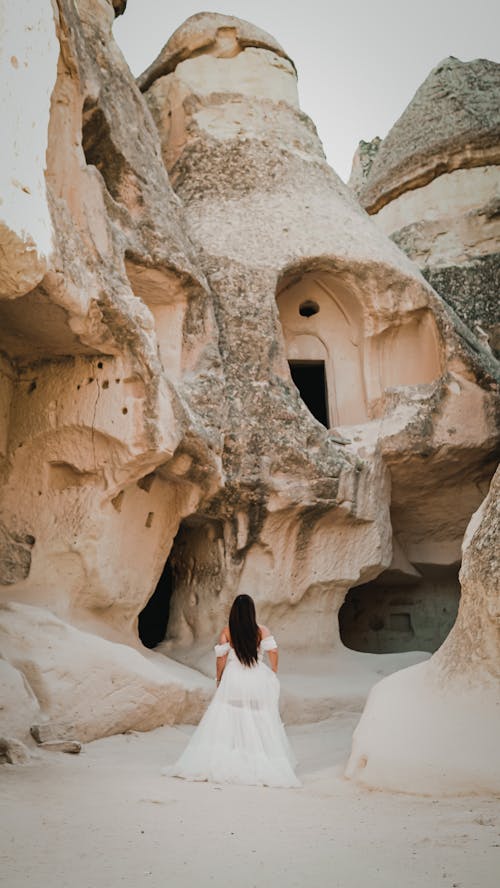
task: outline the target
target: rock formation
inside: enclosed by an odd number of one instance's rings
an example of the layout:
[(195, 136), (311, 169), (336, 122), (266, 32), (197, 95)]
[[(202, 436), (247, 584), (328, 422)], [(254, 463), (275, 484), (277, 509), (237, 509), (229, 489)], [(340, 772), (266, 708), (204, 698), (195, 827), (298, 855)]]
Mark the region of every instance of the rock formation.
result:
[[(183, 529), (174, 546), (172, 561), (175, 575), (169, 632), (172, 641), (191, 643), (207, 625), (207, 612), (220, 587), (260, 589), (266, 618), (275, 623), (275, 610), (294, 602), (280, 628), (295, 646), (309, 624), (305, 638), (319, 645), (335, 643), (336, 625), (324, 616), (337, 610), (349, 587), (362, 585), (363, 609), (369, 613), (373, 589), (365, 584), (390, 565), (379, 550), (374, 524), (352, 524), (355, 513), (364, 522), (371, 508), (362, 502), (367, 490), (376, 511), (388, 498), (361, 469), (358, 491), (346, 494), (342, 512), (335, 508), (334, 462), (379, 453), (392, 476), (391, 516), (399, 562), (381, 576), (386, 611), (395, 596), (418, 602), (395, 609), (409, 625), (394, 633), (418, 647), (426, 632), (419, 629), (419, 598), (429, 608), (428, 623), (447, 605), (449, 630), (456, 607), (461, 540), (469, 518), (485, 491), (494, 468), (495, 422), (489, 413), (496, 399), (496, 386), (477, 389), (477, 357), (458, 335), (442, 304), (415, 271), (357, 208), (337, 176), (329, 168), (310, 122), (297, 107), (295, 70), (272, 38), (237, 20), (217, 16), (219, 39), (214, 38), (214, 17), (200, 15), (182, 25), (140, 81), (157, 125), (170, 179), (185, 208), (185, 221), (215, 301), (227, 395), (227, 426), (224, 465), (227, 481), (217, 504), (219, 522), (231, 516), (236, 540), (219, 530), (217, 546), (224, 535), (224, 565), (217, 554), (203, 556), (207, 528)], [(340, 453), (333, 436), (312, 423), (292, 389), (286, 356), (293, 376), (317, 418), (353, 441)], [(349, 563), (355, 550), (373, 553), (371, 566), (362, 568)], [(243, 500), (259, 493), (258, 524)], [(377, 649), (381, 632), (366, 640), (367, 649)], [(436, 573), (446, 600), (433, 595)], [(466, 418), (469, 411), (482, 420), (473, 428)], [(195, 546), (194, 571), (187, 568)], [(411, 596), (397, 588), (408, 582)], [(228, 481), (232, 492), (229, 516)]]
[[(111, 639), (137, 644), (137, 615), (154, 587), (182, 515), (192, 512), (204, 494), (217, 488), (220, 475), (220, 432), (217, 421), (221, 377), (212, 310), (205, 281), (194, 265), (193, 248), (185, 236), (180, 205), (168, 181), (153, 121), (111, 34), (114, 7), (104, 0), (79, 3), (60, 2), (54, 13), (50, 2), (31, 12), (5, 5), (6, 42), (17, 53), (8, 60), (6, 126), (12, 134), (0, 229), (2, 264), (0, 273), (1, 423), (0, 579), (3, 599), (38, 607), (27, 621), (35, 658), (56, 624), (42, 620), (38, 608), (49, 608), (62, 619)], [(156, 723), (170, 718), (171, 680), (157, 672), (156, 683), (163, 686), (162, 707), (156, 703)], [(47, 681), (55, 686), (38, 698), (51, 718), (55, 695), (70, 692), (49, 668)], [(152, 686), (137, 664), (142, 657), (129, 650), (129, 668), (147, 701)], [(87, 737), (107, 732), (104, 719), (97, 729), (90, 696), (79, 703), (91, 723)], [(94, 651), (95, 658), (126, 657), (127, 648)], [(124, 713), (113, 729), (126, 729), (137, 716)], [(205, 401), (209, 374), (211, 401), (200, 417), (197, 407)], [(29, 79), (30, 107), (18, 100)], [(10, 612), (2, 613), (2, 625), (10, 625)], [(75, 639), (75, 670), (80, 668)]]
[[(327, 164), (314, 127), (298, 106), (295, 67), (277, 42), (254, 26), (228, 16), (200, 13), (180, 27), (136, 85), (111, 36), (115, 5), (108, 0), (58, 0), (55, 18), (48, 1), (27, 26), (24, 13), (8, 10), (9, 45), (19, 46), (9, 74), (13, 139), (8, 198), (0, 207), (0, 347), (2, 351), (0, 470), (1, 622), (0, 643), (7, 688), (23, 687), (24, 735), (32, 720), (53, 722), (53, 738), (89, 739), (106, 733), (197, 717), (208, 694), (208, 680), (171, 660), (201, 665), (236, 592), (253, 593), (261, 616), (291, 650), (341, 651), (338, 613), (347, 593), (343, 637), (360, 650), (436, 649), (456, 612), (461, 539), (471, 515), (485, 494), (497, 460), (498, 367), (490, 352), (452, 315), (412, 262), (382, 233)], [(33, 119), (18, 115), (16, 97), (24, 76), (37, 69)], [(441, 608), (449, 608), (448, 622), (430, 631)]]
[(362, 142), (354, 163), (350, 183), (363, 205), (381, 227), (419, 266), (428, 280), (472, 329), (500, 355), (500, 316), (498, 306), (500, 283), (500, 64), (483, 59), (465, 63), (452, 57), (441, 62), (430, 74), (383, 142)]
[(372, 787), (419, 793), (498, 793), (500, 789), (500, 758), (498, 754), (498, 739), (500, 735), (500, 469), (496, 473), (487, 497), (470, 522), (465, 538), (461, 572), (462, 596), (457, 621), (450, 634), (438, 652), (428, 661), (397, 672), (378, 683), (371, 692), (363, 715), (355, 733), (346, 775)]
[(182, 665), (157, 655), (144, 656), (127, 645), (113, 643), (88, 632), (83, 632), (56, 617), (46, 609), (18, 603), (0, 605), (0, 650), (2, 654), (2, 692), (5, 687), (9, 693), (1, 696), (5, 709), (2, 731), (27, 739), (29, 728), (41, 722), (45, 727), (44, 739), (76, 738), (81, 742), (129, 730), (147, 730), (164, 723), (179, 721), (196, 721), (209, 698), (212, 684), (208, 679)]

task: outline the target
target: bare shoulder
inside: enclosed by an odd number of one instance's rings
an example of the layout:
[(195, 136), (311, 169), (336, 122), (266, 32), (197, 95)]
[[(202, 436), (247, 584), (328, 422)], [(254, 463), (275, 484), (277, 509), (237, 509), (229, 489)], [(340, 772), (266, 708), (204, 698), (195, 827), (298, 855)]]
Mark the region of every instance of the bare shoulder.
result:
[(220, 634), (219, 639), (219, 644), (223, 644), (230, 641), (229, 627), (225, 626)]
[(272, 634), (269, 629), (265, 626), (263, 625), (259, 625), (259, 627), (261, 635), (261, 639), (268, 637)]

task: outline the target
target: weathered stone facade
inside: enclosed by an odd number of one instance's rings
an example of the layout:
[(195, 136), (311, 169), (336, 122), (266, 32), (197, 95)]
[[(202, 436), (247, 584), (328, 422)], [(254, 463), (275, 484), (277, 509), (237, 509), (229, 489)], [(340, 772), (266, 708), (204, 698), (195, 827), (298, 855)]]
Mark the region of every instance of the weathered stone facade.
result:
[(361, 203), (385, 233), (418, 264), (426, 278), (462, 319), (500, 357), (500, 64), (482, 59), (465, 63), (453, 57), (444, 60), (433, 70), (383, 141), (362, 142), (354, 162), (350, 183)]
[[(269, 622), (288, 650), (340, 651), (338, 611), (351, 588), (369, 611), (373, 584), (389, 585), (382, 609), (392, 619), (400, 585), (428, 599), (439, 575), (451, 607), (457, 605), (460, 546), (469, 518), (486, 494), (497, 460), (498, 367), (489, 350), (451, 313), (408, 258), (382, 233), (327, 164), (313, 124), (298, 108), (295, 67), (277, 42), (256, 27), (228, 16), (200, 13), (181, 26), (136, 85), (112, 38), (113, 5), (105, 0), (58, 1), (54, 16), (49, 3), (31, 21), (30, 65), (39, 60), (38, 87), (45, 102), (39, 144), (14, 143), (12, 164), (31, 172), (14, 193), (16, 212), (1, 221), (6, 265), (0, 269), (2, 334), (0, 508), (2, 551), (0, 641), (9, 689), (25, 675), (25, 729), (37, 705), (61, 736), (91, 737), (199, 716), (210, 688), (206, 677), (172, 660), (201, 666), (237, 591), (254, 595), (262, 622)], [(416, 615), (405, 604), (414, 649), (425, 646)], [(12, 40), (25, 40), (24, 19), (12, 12)], [(354, 647), (364, 646), (352, 623), (343, 629)], [(86, 692), (69, 699), (80, 683)]]

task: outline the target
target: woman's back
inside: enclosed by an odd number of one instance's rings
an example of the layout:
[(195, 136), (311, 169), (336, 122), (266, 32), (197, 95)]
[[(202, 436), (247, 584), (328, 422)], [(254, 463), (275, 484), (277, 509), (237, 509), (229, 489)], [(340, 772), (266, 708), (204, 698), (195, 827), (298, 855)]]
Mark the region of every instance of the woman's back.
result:
[[(264, 652), (267, 652), (269, 659), (271, 668), (273, 672), (277, 673), (278, 661), (277, 645), (270, 631), (266, 626), (258, 624), (257, 662), (262, 661)], [(225, 657), (230, 661), (239, 660), (238, 654), (232, 641), (230, 629), (227, 625), (220, 634), (219, 643), (215, 649), (217, 659)], [(225, 662), (218, 665), (217, 683), (219, 683), (222, 672), (225, 667)], [(250, 668), (256, 664), (254, 662), (250, 664), (246, 663), (241, 664), (246, 668)]]
[[(293, 758), (279, 713), (279, 682), (276, 675), (278, 664), (277, 643), (267, 627), (256, 623), (253, 602), (248, 607), (247, 596), (237, 596), (232, 608), (229, 623), (222, 631), (215, 649), (217, 668), (217, 691), (185, 751), (171, 772), (173, 776), (183, 777), (187, 779), (275, 786), (299, 786), (293, 767)], [(237, 620), (231, 619), (235, 607), (240, 609)], [(271, 669), (263, 660), (263, 652), (267, 653)]]

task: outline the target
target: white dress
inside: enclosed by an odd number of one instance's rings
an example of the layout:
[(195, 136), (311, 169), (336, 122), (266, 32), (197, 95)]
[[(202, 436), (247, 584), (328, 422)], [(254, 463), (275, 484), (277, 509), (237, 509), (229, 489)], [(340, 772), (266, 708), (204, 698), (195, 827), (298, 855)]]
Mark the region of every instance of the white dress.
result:
[(273, 636), (268, 636), (260, 642), (257, 664), (250, 667), (241, 664), (229, 643), (215, 646), (216, 657), (228, 655), (221, 681), (204, 715), (181, 756), (173, 766), (162, 770), (163, 774), (192, 780), (286, 787), (296, 787), (301, 785), (294, 772), (294, 758), (279, 713), (279, 681), (276, 675), (263, 661), (263, 652), (278, 648)]

